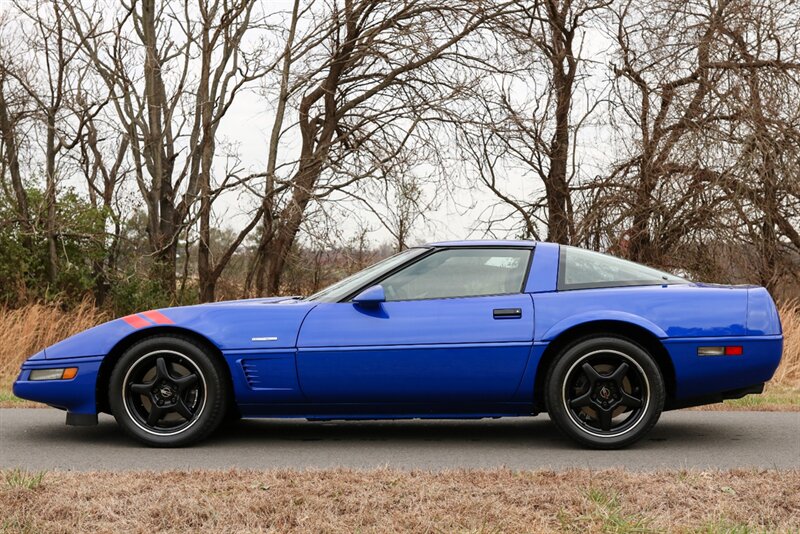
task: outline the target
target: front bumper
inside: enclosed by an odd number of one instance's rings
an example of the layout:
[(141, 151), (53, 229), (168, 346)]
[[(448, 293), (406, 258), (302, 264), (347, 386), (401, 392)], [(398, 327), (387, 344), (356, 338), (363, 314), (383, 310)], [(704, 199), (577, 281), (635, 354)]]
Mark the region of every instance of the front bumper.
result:
[[(96, 391), (97, 377), (103, 356), (96, 357), (51, 359), (32, 358), (23, 363), (18, 379), (13, 383), (13, 392), (15, 396), (24, 399), (44, 403), (57, 408), (65, 410), (73, 414), (84, 414), (88, 415), (97, 413)], [(66, 380), (49, 380), (33, 381), (29, 380), (31, 371), (38, 369), (62, 368), (77, 367), (78, 371), (74, 378)]]

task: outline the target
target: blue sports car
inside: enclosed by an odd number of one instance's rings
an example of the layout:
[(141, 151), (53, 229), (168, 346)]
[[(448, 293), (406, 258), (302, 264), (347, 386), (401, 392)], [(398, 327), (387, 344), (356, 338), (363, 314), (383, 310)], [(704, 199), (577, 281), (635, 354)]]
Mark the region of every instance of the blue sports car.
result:
[(635, 442), (654, 426), (663, 410), (717, 402), (761, 391), (780, 362), (783, 338), (777, 309), (765, 288), (694, 283), (642, 265), (582, 249), (530, 241), (461, 241), (437, 243), (406, 250), (308, 297), (263, 298), (148, 311), (120, 318), (73, 336), (28, 358), (14, 386), (15, 395), (66, 410), (68, 425), (96, 425), (98, 412), (110, 412), (129, 435), (150, 446), (184, 446), (210, 436), (226, 418), (287, 417), (312, 419), (455, 418), (530, 416), (544, 411), (564, 433), (585, 446), (612, 450)]

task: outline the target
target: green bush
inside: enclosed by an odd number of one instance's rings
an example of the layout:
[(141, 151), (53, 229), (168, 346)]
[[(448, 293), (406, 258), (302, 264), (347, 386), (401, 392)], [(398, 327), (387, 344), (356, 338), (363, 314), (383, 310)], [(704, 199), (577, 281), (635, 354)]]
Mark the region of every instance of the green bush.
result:
[(169, 295), (164, 292), (158, 281), (134, 272), (129, 272), (112, 280), (110, 291), (110, 304), (113, 312), (117, 317), (145, 310), (168, 307), (174, 304), (171, 300)]
[(32, 229), (25, 225), (8, 202), (0, 198), (0, 302), (13, 305), (36, 300), (74, 302), (78, 301), (95, 288), (99, 274), (97, 266), (106, 255), (105, 214), (91, 205), (70, 189), (57, 198), (55, 227), (58, 264), (55, 278), (51, 283), (47, 269), (49, 257), (45, 215), (47, 211), (43, 193), (36, 189), (29, 189), (28, 197)]

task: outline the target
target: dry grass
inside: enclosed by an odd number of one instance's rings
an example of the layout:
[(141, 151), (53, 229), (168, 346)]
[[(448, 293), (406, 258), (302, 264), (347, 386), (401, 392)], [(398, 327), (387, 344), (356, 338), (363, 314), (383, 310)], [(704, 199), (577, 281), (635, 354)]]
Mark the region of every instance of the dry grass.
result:
[(17, 377), (21, 363), (28, 357), (46, 347), (77, 333), (108, 320), (108, 315), (95, 307), (87, 300), (67, 312), (57, 305), (32, 304), (18, 309), (0, 309), (0, 406), (37, 406), (37, 404), (17, 401), (10, 392), (12, 383)]
[(784, 336), (784, 347), (782, 361), (771, 382), (783, 385), (800, 387), (800, 301), (795, 300), (781, 306), (779, 311), (780, 313)]
[[(35, 304), (13, 310), (0, 308), (0, 407), (40, 406), (38, 404), (16, 399), (11, 393), (11, 385), (18, 373), (19, 367), (24, 359), (45, 347), (69, 336), (108, 320), (108, 314), (94, 307), (89, 300), (67, 312), (58, 306)], [(766, 393), (761, 396), (748, 396), (743, 399), (715, 405), (713, 409), (763, 410), (768, 411), (785, 410), (800, 411), (800, 302), (793, 301), (782, 305), (780, 311), (785, 337), (783, 359), (772, 381), (768, 384)]]
[(641, 473), (620, 470), (600, 471), (574, 470), (562, 472), (540, 471), (482, 470), (435, 472), (389, 470), (354, 471), (341, 469), (318, 471), (228, 471), (48, 473), (41, 480), (40, 475), (11, 472), (0, 488), (0, 531), (17, 532), (356, 532), (748, 532), (754, 530), (795, 531), (800, 528), (800, 471), (672, 471)]
[(772, 381), (766, 384), (764, 392), (760, 394), (748, 395), (739, 399), (727, 400), (721, 403), (706, 405), (690, 408), (690, 410), (707, 411), (750, 411), (773, 412), (800, 412), (800, 387), (775, 383)]

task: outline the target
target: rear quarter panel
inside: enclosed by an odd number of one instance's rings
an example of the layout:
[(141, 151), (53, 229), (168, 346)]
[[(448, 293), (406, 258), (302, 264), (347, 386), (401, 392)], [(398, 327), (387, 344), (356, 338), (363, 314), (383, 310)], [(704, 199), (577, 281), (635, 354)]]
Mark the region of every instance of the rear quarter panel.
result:
[(547, 293), (533, 295), (536, 307), (536, 340), (549, 341), (573, 326), (595, 320), (618, 320), (640, 325), (658, 337), (695, 337), (738, 336), (747, 334), (747, 291), (739, 288), (698, 287), (691, 285), (654, 286), (576, 290)]
[[(771, 378), (780, 360), (782, 345), (777, 313), (767, 291), (759, 288), (688, 285), (673, 285), (562, 291), (534, 295), (537, 343), (546, 344), (572, 327), (595, 321), (617, 321), (642, 327), (661, 340), (671, 359), (675, 374), (675, 399), (687, 399), (745, 387), (767, 381)], [(741, 356), (697, 356), (698, 346), (739, 345), (744, 348)]]

